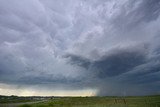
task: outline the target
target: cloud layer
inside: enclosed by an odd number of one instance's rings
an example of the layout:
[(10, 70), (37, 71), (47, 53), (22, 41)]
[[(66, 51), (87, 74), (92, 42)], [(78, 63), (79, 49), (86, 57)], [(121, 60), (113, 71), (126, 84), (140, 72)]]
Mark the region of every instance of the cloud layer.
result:
[[(37, 85), (36, 89), (45, 87), (45, 90), (76, 90), (93, 89), (97, 90), (96, 95), (136, 95), (159, 94), (160, 92), (160, 47), (160, 2), (159, 0), (77, 0), (79, 1), (71, 0), (10, 0), (1, 0), (0, 3), (0, 83), (24, 87), (31, 87)], [(1, 91), (0, 94), (4, 94)]]

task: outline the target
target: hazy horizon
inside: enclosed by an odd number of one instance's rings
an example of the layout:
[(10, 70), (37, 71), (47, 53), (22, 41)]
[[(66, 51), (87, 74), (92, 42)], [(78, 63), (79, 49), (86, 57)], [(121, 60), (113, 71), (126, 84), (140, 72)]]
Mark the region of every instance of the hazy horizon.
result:
[(42, 95), (59, 96), (131, 96), (160, 94), (160, 0), (0, 0), (0, 94), (6, 95), (35, 96)]

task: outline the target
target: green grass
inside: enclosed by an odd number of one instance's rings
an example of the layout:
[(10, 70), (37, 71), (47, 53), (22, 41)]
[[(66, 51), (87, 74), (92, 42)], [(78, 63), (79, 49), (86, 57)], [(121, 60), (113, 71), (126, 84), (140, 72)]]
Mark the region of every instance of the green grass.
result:
[(144, 97), (127, 97), (123, 98), (117, 97), (69, 97), (59, 98), (47, 101), (47, 102), (40, 103), (29, 105), (23, 105), (19, 107), (160, 107), (160, 96), (146, 96)]
[(28, 102), (32, 102), (34, 100), (24, 99), (2, 99), (4, 100), (0, 100), (0, 104), (3, 103), (17, 103)]

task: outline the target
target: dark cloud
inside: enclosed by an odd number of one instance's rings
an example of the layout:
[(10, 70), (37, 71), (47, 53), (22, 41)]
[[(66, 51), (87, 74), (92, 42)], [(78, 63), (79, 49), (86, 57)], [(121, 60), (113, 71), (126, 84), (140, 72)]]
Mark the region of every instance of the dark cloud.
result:
[(39, 87), (46, 87), (46, 89), (51, 89), (55, 88), (60, 89), (68, 89), (72, 90), (77, 89), (88, 89), (88, 88), (97, 90), (97, 95), (124, 95), (125, 92), (128, 95), (142, 95), (160, 93), (159, 81), (160, 71), (160, 32), (160, 1), (158, 0), (88, 0), (77, 0), (79, 1), (71, 0), (62, 0), (58, 1), (54, 0), (13, 0), (1, 0), (0, 3), (0, 88), (2, 83), (5, 84), (22, 86), (27, 85), (31, 87), (35, 85)]
[(120, 75), (126, 72), (128, 72), (134, 68), (135, 67), (141, 64), (145, 63), (145, 54), (137, 51), (123, 50), (119, 50), (121, 51), (113, 52), (112, 54), (102, 57), (101, 60), (97, 61), (95, 61), (93, 65), (93, 69), (95, 69), (95, 71), (98, 71), (98, 75), (102, 78), (108, 76), (115, 76)]
[(129, 72), (125, 74), (121, 77), (122, 81), (127, 81), (128, 83), (135, 84), (149, 84), (151, 83), (160, 81), (159, 76), (160, 69), (159, 64), (160, 64), (159, 62), (159, 58), (155, 59), (153, 59), (149, 61), (145, 61), (147, 62), (136, 67)]
[(146, 21), (146, 22), (150, 21), (155, 20), (157, 19), (160, 13), (160, 7), (159, 9), (160, 4), (160, 1), (158, 0), (151, 1), (149, 0), (145, 0), (147, 1), (143, 0), (138, 9), (139, 10), (141, 11), (134, 12), (135, 14), (135, 16), (141, 16), (141, 21)]
[(115, 24), (115, 26), (122, 30), (125, 28), (130, 29), (135, 29), (135, 26), (141, 26), (141, 24), (156, 20), (159, 16), (160, 14), (160, 10), (159, 5), (160, 7), (160, 1), (158, 0), (142, 0), (138, 1), (136, 0), (132, 0), (127, 3), (123, 5), (122, 4), (122, 8), (120, 14), (114, 19), (113, 20)]
[(131, 47), (128, 49), (115, 49), (108, 54), (106, 53), (108, 55), (101, 56), (101, 58), (95, 61), (90, 61), (89, 59), (81, 57), (82, 56), (68, 55), (66, 56), (70, 58), (69, 61), (70, 63), (74, 65), (80, 66), (92, 71), (93, 72), (97, 72), (97, 74), (95, 74), (101, 78), (104, 78), (108, 76), (115, 76), (120, 75), (131, 70), (135, 67), (144, 63), (145, 63), (146, 59), (146, 55), (147, 56), (145, 51), (143, 52), (140, 50), (135, 50), (135, 47)]
[(80, 66), (85, 68), (88, 69), (91, 64), (90, 60), (86, 58), (82, 58), (84, 57), (73, 55), (69, 54), (64, 56), (67, 58), (69, 58), (69, 62), (70, 64)]

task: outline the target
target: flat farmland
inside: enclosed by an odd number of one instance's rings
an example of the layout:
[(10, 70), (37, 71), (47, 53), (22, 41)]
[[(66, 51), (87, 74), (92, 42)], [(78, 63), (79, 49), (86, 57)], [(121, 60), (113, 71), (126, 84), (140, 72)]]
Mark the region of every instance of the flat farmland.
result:
[(138, 97), (62, 97), (49, 100), (45, 102), (36, 103), (32, 104), (25, 104), (18, 106), (21, 107), (160, 107), (160, 96), (140, 96)]

